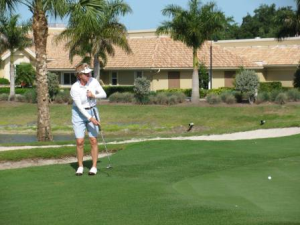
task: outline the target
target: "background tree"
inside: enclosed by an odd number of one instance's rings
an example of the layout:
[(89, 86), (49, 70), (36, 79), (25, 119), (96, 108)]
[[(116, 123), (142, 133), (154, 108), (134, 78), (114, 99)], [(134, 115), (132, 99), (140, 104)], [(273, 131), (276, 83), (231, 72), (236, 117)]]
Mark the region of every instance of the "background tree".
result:
[(293, 86), (296, 88), (300, 89), (300, 65), (298, 65), (298, 67), (294, 75)]
[[(32, 26), (34, 41), (36, 57), (36, 75), (37, 83), (38, 105), (37, 132), (37, 137), (38, 141), (49, 141), (53, 140), (51, 128), (49, 106), (49, 99), (47, 79), (47, 56), (46, 51), (48, 32), (48, 22), (47, 15), (56, 17), (58, 16), (63, 17), (67, 12), (68, 7), (68, 3), (72, 2), (71, 0), (26, 0), (22, 1), (18, 0), (0, 0), (0, 13), (4, 14), (7, 9), (14, 10), (15, 6), (19, 3), (26, 5), (33, 15), (32, 20)], [(96, 4), (96, 0), (83, 0), (86, 2), (93, 2), (90, 4)], [(74, 2), (78, 2), (74, 0)]]
[(0, 54), (8, 50), (10, 53), (10, 89), (9, 100), (13, 100), (15, 97), (15, 70), (14, 65), (15, 57), (15, 52), (23, 49), (32, 45), (32, 40), (28, 37), (28, 33), (31, 28), (31, 23), (24, 23), (18, 26), (19, 15), (13, 15), (9, 18), (2, 15), (0, 18), (0, 32), (1, 36), (0, 41)]
[(300, 0), (295, 0), (296, 6), (296, 10), (294, 11), (290, 10), (288, 11), (284, 14), (279, 14), (276, 18), (276, 22), (277, 20), (280, 25), (279, 26), (279, 28), (276, 33), (276, 38), (277, 36), (278, 40), (281, 40), (286, 37), (290, 37), (299, 36), (300, 32)]
[(95, 8), (83, 4), (84, 2), (74, 5), (71, 11), (67, 29), (62, 32), (57, 38), (56, 41), (67, 40), (66, 47), (70, 50), (69, 54), (71, 62), (75, 55), (81, 56), (84, 62), (91, 63), (92, 57), (94, 60), (93, 62), (94, 66), (94, 76), (100, 81), (100, 65), (104, 66), (107, 59), (107, 55), (113, 56), (115, 53), (114, 46), (118, 46), (128, 53), (132, 52), (131, 51), (126, 38), (127, 30), (125, 26), (119, 22), (118, 15), (123, 16), (131, 12), (131, 8), (121, 0), (115, 0), (113, 1), (101, 1), (101, 5), (95, 9)]
[(16, 84), (18, 84), (22, 86), (23, 87), (28, 87), (32, 86), (35, 80), (36, 72), (32, 65), (29, 63), (22, 63), (16, 66)]
[(203, 44), (207, 40), (211, 39), (214, 33), (215, 33), (223, 28), (225, 22), (224, 19), (225, 18), (224, 14), (216, 9), (216, 5), (213, 3), (209, 3), (202, 6), (201, 1), (197, 0), (189, 0), (189, 9), (185, 10), (179, 6), (173, 5), (168, 5), (162, 12), (164, 16), (168, 16), (172, 18), (172, 20), (163, 22), (157, 29), (156, 32), (158, 34), (170, 34), (171, 38), (182, 42), (193, 49), (193, 64), (192, 87), (192, 102), (196, 104), (199, 100), (199, 90), (198, 61), (197, 51)]
[(262, 4), (260, 7), (254, 10), (254, 15), (252, 16), (249, 14), (243, 18), (243, 21), (240, 27), (240, 31), (237, 37), (238, 39), (245, 38), (252, 38), (259, 37), (264, 38), (271, 37), (275, 37), (279, 27), (283, 24), (278, 18), (285, 17), (293, 12), (291, 7), (284, 7), (276, 9), (276, 5), (274, 4), (270, 5)]

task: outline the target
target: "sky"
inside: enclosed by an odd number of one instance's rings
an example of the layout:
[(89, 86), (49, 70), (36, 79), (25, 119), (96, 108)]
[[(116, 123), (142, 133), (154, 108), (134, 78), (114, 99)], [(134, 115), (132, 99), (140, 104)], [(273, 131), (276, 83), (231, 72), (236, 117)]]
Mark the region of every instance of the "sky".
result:
[[(167, 17), (163, 16), (161, 12), (163, 8), (170, 4), (174, 4), (182, 7), (186, 9), (188, 4), (188, 0), (125, 0), (125, 2), (129, 4), (133, 11), (133, 13), (129, 14), (122, 18), (120, 18), (120, 21), (125, 24), (128, 30), (139, 30), (156, 29), (160, 25), (162, 21), (170, 19)], [(265, 4), (270, 5), (274, 3), (277, 7), (291, 6), (295, 8), (295, 0), (213, 0), (217, 5), (219, 10), (223, 11), (227, 17), (233, 17), (235, 21), (239, 24), (241, 24), (243, 18), (248, 14), (253, 15), (255, 9), (257, 9), (260, 5)], [(18, 6), (17, 13), (21, 15), (21, 20), (27, 20), (31, 17), (31, 13), (26, 9), (26, 6)], [(54, 20), (53, 18), (49, 18), (49, 23), (66, 23), (66, 19), (64, 20)], [(211, 2), (211, 0), (202, 0), (203, 3)]]

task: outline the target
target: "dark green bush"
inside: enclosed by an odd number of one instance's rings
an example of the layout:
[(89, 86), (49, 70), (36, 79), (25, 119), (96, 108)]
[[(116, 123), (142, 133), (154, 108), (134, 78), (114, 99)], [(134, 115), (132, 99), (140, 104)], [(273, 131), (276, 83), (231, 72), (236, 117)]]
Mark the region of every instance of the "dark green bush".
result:
[(280, 82), (262, 82), (260, 83), (259, 92), (271, 92), (277, 90), (279, 91), (282, 90), (282, 83)]
[(121, 93), (127, 92), (134, 93), (133, 88), (135, 87), (133, 86), (103, 86), (104, 91), (106, 92), (108, 98), (111, 94), (118, 92)]
[[(33, 89), (31, 88), (15, 88), (15, 93), (18, 94), (22, 94), (22, 95), (28, 90)], [(0, 94), (4, 93), (9, 94), (10, 90), (10, 88), (8, 87), (0, 87)]]
[(5, 85), (6, 85), (10, 84), (9, 80), (5, 78), (0, 78), (0, 84)]
[(236, 89), (233, 88), (225, 87), (219, 87), (221, 88), (207, 90), (207, 94), (215, 94), (220, 95), (225, 92), (232, 92)]
[(294, 87), (299, 89), (300, 87), (300, 66), (299, 66), (294, 75), (294, 79), (293, 83)]
[(29, 63), (22, 63), (16, 66), (16, 85), (20, 85), (23, 87), (29, 87), (33, 86), (33, 84), (35, 80), (36, 76), (36, 72), (32, 65)]
[(114, 103), (130, 103), (134, 102), (134, 94), (129, 92), (127, 92), (121, 93), (117, 92), (112, 94), (109, 96), (109, 102)]

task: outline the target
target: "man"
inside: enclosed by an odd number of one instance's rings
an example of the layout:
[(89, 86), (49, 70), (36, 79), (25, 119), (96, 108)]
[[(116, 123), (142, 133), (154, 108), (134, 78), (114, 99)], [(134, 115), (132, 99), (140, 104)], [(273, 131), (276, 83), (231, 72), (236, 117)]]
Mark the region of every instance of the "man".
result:
[[(98, 146), (97, 137), (99, 133), (100, 119), (99, 114), (98, 110), (96, 106), (96, 100), (102, 98), (106, 98), (106, 94), (105, 92), (97, 80), (91, 76), (92, 68), (91, 70), (88, 64), (84, 63), (76, 67), (77, 82), (72, 85), (70, 93), (73, 100), (72, 115), (72, 122), (75, 135), (76, 139), (78, 167), (76, 174), (78, 176), (82, 175), (84, 171), (83, 165), (84, 147), (84, 140), (85, 132), (87, 129), (91, 145), (92, 165), (88, 175), (97, 175)], [(99, 118), (98, 122), (96, 118)]]

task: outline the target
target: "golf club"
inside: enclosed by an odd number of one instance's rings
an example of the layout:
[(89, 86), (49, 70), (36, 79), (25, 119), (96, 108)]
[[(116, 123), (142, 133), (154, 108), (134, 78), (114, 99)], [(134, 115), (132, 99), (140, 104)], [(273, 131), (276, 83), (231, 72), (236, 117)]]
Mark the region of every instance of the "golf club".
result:
[[(109, 169), (112, 168), (110, 157), (108, 152), (105, 140), (103, 134), (102, 130), (100, 125), (98, 125), (99, 131), (101, 135), (103, 143), (104, 143), (105, 149), (108, 159), (109, 163), (107, 167), (105, 168)], [(92, 108), (92, 113), (96, 120), (99, 122), (97, 114), (94, 108)], [(91, 107), (90, 101), (88, 101), (90, 106)]]
[(187, 132), (191, 131), (194, 125), (194, 123), (189, 123), (189, 127), (187, 131)]

